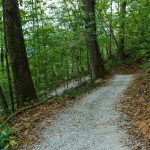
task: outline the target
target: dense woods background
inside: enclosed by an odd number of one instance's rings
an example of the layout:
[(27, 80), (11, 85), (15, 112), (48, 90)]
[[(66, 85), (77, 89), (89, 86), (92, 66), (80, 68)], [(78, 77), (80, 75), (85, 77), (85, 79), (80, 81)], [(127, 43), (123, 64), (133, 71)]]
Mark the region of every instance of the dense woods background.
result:
[(108, 71), (114, 68), (133, 60), (138, 60), (150, 69), (150, 0), (140, 0), (136, 1), (132, 0), (61, 0), (54, 1), (49, 0), (12, 0), (0, 0), (0, 54), (1, 58), (0, 71), (0, 110), (5, 110), (6, 114), (9, 115), (16, 111), (19, 108), (28, 104), (47, 98), (50, 92), (60, 85), (72, 79), (81, 78), (88, 75), (91, 75), (93, 79), (98, 78), (105, 77)]

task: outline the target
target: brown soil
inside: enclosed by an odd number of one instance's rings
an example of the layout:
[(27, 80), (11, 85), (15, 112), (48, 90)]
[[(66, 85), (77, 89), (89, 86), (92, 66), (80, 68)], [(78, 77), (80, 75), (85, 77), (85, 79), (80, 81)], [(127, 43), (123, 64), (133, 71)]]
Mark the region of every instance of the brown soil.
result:
[(122, 110), (129, 118), (129, 125), (128, 123), (127, 128), (128, 130), (130, 135), (136, 139), (134, 150), (150, 150), (150, 75), (146, 75), (145, 70), (140, 68), (141, 69), (137, 72), (139, 73), (135, 75), (135, 79), (131, 85), (126, 92), (123, 99), (122, 104)]
[(140, 64), (139, 66), (140, 63), (139, 60), (135, 60), (133, 61), (128, 63), (120, 67), (117, 67), (111, 70), (111, 74), (137, 74), (139, 72), (141, 72), (139, 71), (143, 68)]

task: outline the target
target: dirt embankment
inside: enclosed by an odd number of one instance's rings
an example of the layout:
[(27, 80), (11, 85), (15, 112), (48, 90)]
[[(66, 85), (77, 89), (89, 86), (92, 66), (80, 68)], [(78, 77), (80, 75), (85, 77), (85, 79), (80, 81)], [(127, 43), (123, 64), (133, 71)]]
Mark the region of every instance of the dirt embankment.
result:
[(126, 92), (124, 98), (122, 102), (122, 109), (125, 114), (129, 117), (129, 123), (127, 127), (128, 127), (129, 134), (134, 138), (136, 139), (135, 150), (150, 150), (150, 75), (146, 75), (145, 70), (141, 68), (137, 75), (135, 75), (135, 79), (131, 85)]

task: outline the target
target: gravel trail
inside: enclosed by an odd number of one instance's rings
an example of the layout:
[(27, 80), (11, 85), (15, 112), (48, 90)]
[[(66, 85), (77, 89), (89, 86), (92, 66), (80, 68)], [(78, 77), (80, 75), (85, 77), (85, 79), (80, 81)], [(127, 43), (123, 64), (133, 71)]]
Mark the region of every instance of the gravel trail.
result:
[(57, 118), (53, 123), (43, 134), (44, 140), (35, 147), (34, 150), (131, 150), (131, 148), (126, 145), (130, 144), (127, 134), (120, 127), (121, 124), (124, 124), (124, 120), (121, 116), (120, 112), (118, 111), (116, 107), (120, 97), (129, 84), (133, 79), (133, 75), (116, 75), (108, 85), (99, 88), (93, 92), (85, 96), (82, 100), (78, 102), (72, 107), (67, 109), (61, 114)]

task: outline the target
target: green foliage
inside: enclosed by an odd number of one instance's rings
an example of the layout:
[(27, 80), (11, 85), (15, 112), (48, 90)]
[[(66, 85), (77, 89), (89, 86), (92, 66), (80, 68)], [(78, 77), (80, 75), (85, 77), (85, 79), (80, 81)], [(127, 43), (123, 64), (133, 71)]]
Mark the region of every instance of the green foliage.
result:
[(8, 150), (9, 149), (16, 149), (17, 144), (14, 139), (13, 136), (14, 136), (12, 130), (9, 128), (1, 129), (1, 125), (0, 128), (0, 149)]
[[(27, 51), (29, 58), (30, 66), (32, 75), (38, 95), (39, 96), (44, 93), (44, 94), (48, 93), (56, 87), (61, 83), (66, 81), (77, 77), (82, 76), (86, 73), (88, 68), (87, 63), (87, 54), (85, 42), (84, 38), (83, 21), (80, 5), (78, 3), (69, 1), (63, 1), (63, 0), (58, 3), (62, 6), (58, 8), (58, 5), (54, 5), (52, 2), (50, 5), (44, 5), (42, 0), (38, 1), (38, 3), (33, 0), (33, 4), (31, 1), (25, 1), (21, 4), (28, 6), (28, 7), (23, 8), (22, 13), (22, 17), (24, 25), (24, 33), (26, 41)], [(48, 8), (52, 11), (48, 17), (46, 10)], [(79, 11), (73, 6), (78, 5)], [(28, 25), (31, 28), (27, 28)], [(78, 19), (75, 18), (78, 17)]]
[[(105, 65), (105, 66), (107, 70), (111, 70), (113, 68), (119, 67), (122, 66), (126, 62), (122, 60), (123, 61), (119, 60), (118, 61), (116, 59), (109, 59)], [(126, 61), (127, 61), (127, 60)]]
[(145, 66), (147, 70), (147, 73), (150, 74), (150, 60), (146, 62)]
[[(74, 78), (81, 77), (89, 73), (89, 67), (87, 49), (85, 41), (84, 6), (83, 0), (60, 0), (56, 2), (52, 2), (44, 0), (19, 0), (22, 23), (28, 58), (32, 76), (37, 93), (39, 98), (45, 96), (62, 83)], [(127, 61), (132, 61), (132, 60), (140, 57), (149, 58), (150, 56), (150, 48), (149, 44), (150, 38), (150, 17), (149, 13), (150, 5), (144, 0), (135, 1), (127, 0), (127, 12), (125, 21), (126, 25), (125, 42), (125, 53), (128, 54)], [(120, 13), (120, 1), (116, 0), (112, 0), (112, 12), (111, 9), (111, 0), (104, 0), (102, 1), (97, 1), (96, 10), (97, 35), (101, 53), (106, 63), (105, 65), (107, 70), (121, 65), (126, 62), (126, 61), (117, 61), (117, 53), (119, 37)], [(5, 97), (10, 101), (6, 67), (2, 69), (1, 64), (0, 65), (0, 84), (4, 90)], [(0, 49), (4, 47), (4, 41), (3, 37), (4, 35), (3, 28), (2, 9), (0, 5)], [(110, 59), (110, 50), (113, 57)]]
[(106, 64), (105, 65), (106, 69), (109, 70), (113, 68), (115, 65), (116, 67), (116, 62), (112, 60), (108, 60)]
[(2, 114), (3, 110), (0, 105), (0, 116)]
[(139, 56), (146, 58), (150, 58), (150, 51), (147, 47), (147, 49), (141, 49), (139, 52)]

